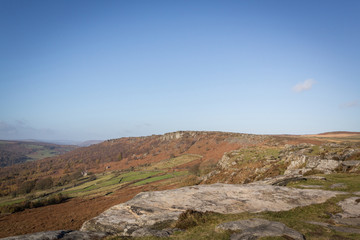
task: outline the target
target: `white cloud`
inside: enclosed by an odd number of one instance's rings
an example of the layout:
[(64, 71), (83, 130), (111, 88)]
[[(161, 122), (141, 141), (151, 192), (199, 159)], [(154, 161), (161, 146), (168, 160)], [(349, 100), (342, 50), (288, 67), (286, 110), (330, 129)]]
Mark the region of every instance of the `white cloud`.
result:
[(311, 79), (308, 79), (303, 82), (299, 83), (293, 87), (293, 91), (298, 92), (306, 91), (307, 90), (311, 89), (314, 84), (316, 83), (315, 80)]
[(359, 107), (360, 105), (359, 101), (355, 100), (353, 101), (347, 102), (340, 105), (340, 108), (350, 108)]

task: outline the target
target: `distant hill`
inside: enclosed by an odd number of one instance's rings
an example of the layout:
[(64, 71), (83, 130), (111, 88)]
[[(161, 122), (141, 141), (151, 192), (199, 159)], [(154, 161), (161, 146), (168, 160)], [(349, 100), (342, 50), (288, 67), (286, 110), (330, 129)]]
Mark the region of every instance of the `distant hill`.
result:
[(335, 131), (331, 132), (327, 132), (318, 134), (319, 135), (360, 135), (360, 132), (356, 132), (342, 131)]
[(327, 132), (318, 134), (310, 135), (303, 135), (306, 137), (311, 137), (319, 139), (325, 139), (337, 142), (341, 141), (356, 142), (360, 141), (360, 132), (356, 132), (340, 131), (336, 131), (332, 132)]
[(86, 147), (91, 145), (98, 144), (104, 141), (102, 140), (87, 140), (89, 141), (85, 141), (77, 144), (75, 145), (82, 147)]
[(10, 166), (15, 164), (24, 163), (22, 162), (37, 160), (49, 157), (51, 157), (66, 153), (77, 148), (76, 146), (66, 145), (60, 145), (27, 140), (23, 141), (14, 141), (0, 140), (0, 167)]
[[(134, 168), (156, 163), (187, 154), (194, 154), (199, 155), (202, 157), (189, 165), (201, 164), (201, 166), (206, 166), (216, 164), (222, 157), (225, 152), (245, 147), (267, 145), (271, 146), (273, 145), (296, 144), (300, 142), (308, 142), (315, 143), (321, 141), (309, 139), (305, 139), (294, 136), (282, 136), (260, 135), (221, 132), (191, 131), (180, 131), (159, 135), (155, 135), (144, 137), (127, 137), (109, 140), (86, 147), (81, 147), (61, 155), (39, 160), (35, 162), (23, 160), (26, 163), (18, 164), (6, 168), (0, 169), (0, 179), (5, 178), (28, 180), (34, 177), (36, 179), (45, 177), (49, 175), (59, 177), (74, 173), (85, 171), (96, 173), (108, 171), (122, 170)], [(33, 175), (28, 175), (30, 171)]]

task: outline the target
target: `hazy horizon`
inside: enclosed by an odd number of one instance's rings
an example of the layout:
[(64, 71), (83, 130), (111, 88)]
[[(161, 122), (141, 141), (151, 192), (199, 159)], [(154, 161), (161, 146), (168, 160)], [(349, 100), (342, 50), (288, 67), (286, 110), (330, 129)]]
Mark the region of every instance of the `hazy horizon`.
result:
[(1, 0), (0, 5), (0, 26), (2, 33), (0, 40), (0, 139), (69, 140), (73, 141), (104, 140), (129, 136), (144, 136), (182, 130), (235, 132), (258, 134), (312, 134), (335, 131), (360, 131), (360, 10), (360, 1), (264, 1), (85, 1)]

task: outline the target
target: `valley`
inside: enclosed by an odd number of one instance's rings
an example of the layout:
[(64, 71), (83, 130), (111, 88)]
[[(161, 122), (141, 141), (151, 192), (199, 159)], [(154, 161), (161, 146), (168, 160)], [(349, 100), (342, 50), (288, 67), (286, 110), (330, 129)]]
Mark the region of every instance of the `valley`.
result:
[(0, 167), (4, 167), (28, 161), (33, 161), (50, 157), (53, 157), (73, 150), (77, 148), (77, 146), (71, 145), (60, 145), (49, 143), (40, 142), (34, 141), (10, 141), (0, 140)]

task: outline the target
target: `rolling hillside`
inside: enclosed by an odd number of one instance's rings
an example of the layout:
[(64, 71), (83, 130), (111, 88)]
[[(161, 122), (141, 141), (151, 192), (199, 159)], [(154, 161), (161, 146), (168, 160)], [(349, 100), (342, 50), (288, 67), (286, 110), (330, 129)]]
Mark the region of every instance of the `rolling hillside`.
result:
[(77, 148), (76, 146), (66, 145), (60, 145), (48, 143), (39, 142), (31, 141), (10, 141), (0, 140), (0, 167), (10, 166), (15, 164), (42, 159), (59, 155), (68, 152)]
[[(0, 168), (0, 204), (1, 216), (0, 227), (3, 231), (0, 237), (56, 229), (79, 229), (84, 222), (96, 216), (109, 207), (129, 200), (139, 192), (170, 189), (200, 184), (223, 183), (247, 183), (281, 175), (286, 171), (294, 171), (290, 162), (304, 157), (321, 161), (321, 157), (355, 160), (359, 159), (359, 152), (350, 150), (359, 148), (359, 141), (350, 141), (337, 144), (338, 140), (320, 138), (316, 136), (278, 135), (259, 135), (218, 132), (179, 131), (162, 135), (154, 135), (146, 137), (132, 137), (108, 140), (98, 144), (76, 149), (61, 155)], [(303, 163), (298, 164), (310, 173), (322, 172)]]

